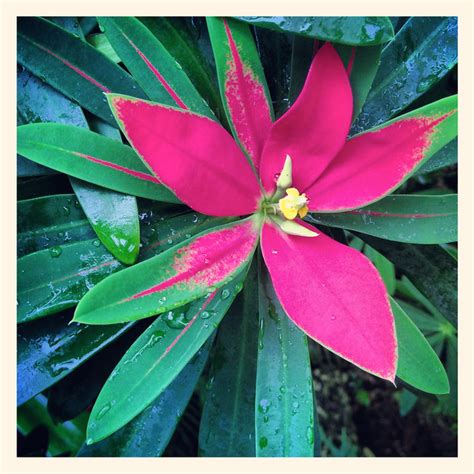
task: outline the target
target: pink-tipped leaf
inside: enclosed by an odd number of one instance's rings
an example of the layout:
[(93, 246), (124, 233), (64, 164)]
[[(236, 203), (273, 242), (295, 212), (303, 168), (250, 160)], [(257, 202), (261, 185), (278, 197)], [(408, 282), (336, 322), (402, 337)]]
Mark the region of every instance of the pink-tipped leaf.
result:
[(234, 135), (246, 153), (253, 166), (258, 170), (261, 153), (271, 127), (273, 114), (270, 97), (264, 74), (253, 38), (248, 26), (232, 19), (208, 18), (207, 24), (215, 58), (221, 95), (225, 110)]
[(182, 110), (124, 96), (109, 95), (109, 101), (120, 126), (134, 148), (157, 178), (172, 191), (185, 203), (198, 212), (216, 216), (237, 216), (253, 213), (257, 207), (260, 193), (257, 180), (241, 151), (232, 138), (222, 126), (206, 117)]
[(261, 177), (263, 185), (268, 192), (274, 191), (276, 177), (281, 172), (287, 153), (291, 156), (293, 163), (293, 185), (301, 190), (310, 186), (323, 171), (344, 145), (351, 122), (352, 112), (352, 93), (346, 70), (338, 54), (332, 45), (327, 43), (318, 51), (313, 60), (303, 90), (294, 104), (281, 118), (274, 123), (264, 149), (261, 162)]
[(261, 240), (264, 259), (269, 271), (277, 296), (290, 319), (309, 336), (330, 350), (365, 370), (382, 378), (393, 381), (395, 376), (397, 363), (397, 346), (393, 317), (385, 288), (381, 278), (372, 263), (362, 254), (331, 239), (318, 230), (319, 236), (311, 238), (283, 234), (273, 223), (264, 223)]
[(409, 113), (372, 130), (358, 135), (347, 141), (344, 147), (313, 185), (305, 190), (310, 200), (309, 209), (314, 212), (337, 212), (350, 210), (365, 206), (382, 198), (397, 188), (429, 158), (457, 135), (457, 96), (451, 96)]

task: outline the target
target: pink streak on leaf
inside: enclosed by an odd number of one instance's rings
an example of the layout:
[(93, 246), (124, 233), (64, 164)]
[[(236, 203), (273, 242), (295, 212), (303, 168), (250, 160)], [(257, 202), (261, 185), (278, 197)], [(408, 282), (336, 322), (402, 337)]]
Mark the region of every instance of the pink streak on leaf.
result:
[(402, 119), (378, 130), (366, 132), (349, 140), (341, 151), (324, 172), (313, 185), (305, 190), (310, 199), (309, 209), (314, 212), (322, 211), (327, 212), (353, 209), (365, 206), (379, 199), (388, 194), (401, 184), (423, 159), (432, 142), (432, 138), (437, 126), (451, 114), (446, 114), (440, 117), (426, 117)]
[(257, 171), (259, 167), (260, 156), (272, 123), (270, 111), (264, 87), (252, 71), (243, 61), (227, 21), (223, 20), (231, 54), (228, 58), (225, 85), (225, 95), (233, 126), (240, 142), (252, 160)]
[(274, 123), (263, 151), (260, 169), (262, 182), (266, 190), (270, 193), (274, 188), (276, 175), (281, 171), (287, 153), (291, 156), (293, 163), (293, 185), (300, 190), (309, 187), (324, 170), (344, 145), (352, 118), (352, 92), (345, 68), (337, 52), (330, 43), (326, 43), (317, 53), (312, 62), (303, 90), (294, 104), (281, 118)]
[(149, 60), (146, 56), (133, 42), (130, 38), (124, 34), (124, 36), (147, 66), (152, 72), (167, 92), (173, 99), (178, 106), (186, 110), (189, 109), (173, 89), (163, 76)]
[(350, 77), (355, 58), (356, 50), (355, 46), (354, 48), (353, 46), (351, 50), (351, 55), (348, 62), (346, 69), (348, 76)]
[(172, 269), (174, 275), (160, 283), (138, 293), (124, 300), (124, 302), (178, 287), (193, 287), (197, 286), (205, 288), (212, 287), (222, 282), (238, 270), (245, 260), (249, 258), (255, 248), (258, 237), (258, 232), (254, 227), (252, 220), (245, 220), (227, 228), (208, 233), (197, 238), (187, 245), (178, 249)]
[[(274, 224), (265, 223), (262, 232), (262, 251), (277, 295), (285, 311), (292, 321), (310, 337), (337, 354), (369, 372), (393, 382), (396, 373), (397, 357), (397, 347), (393, 317), (384, 285), (377, 271), (370, 261), (358, 251), (334, 241), (318, 230), (319, 236), (311, 238), (283, 234)], [(311, 227), (299, 220), (300, 224)]]
[(82, 77), (106, 93), (110, 93), (111, 92), (107, 87), (103, 85), (83, 71), (77, 67), (72, 64), (68, 61), (45, 47), (35, 42), (35, 45), (49, 54), (59, 60), (68, 67), (74, 71)]
[(161, 184), (159, 180), (154, 176), (141, 172), (132, 170), (123, 166), (94, 157), (90, 155), (85, 154), (78, 152), (72, 152), (74, 155), (105, 166), (125, 173), (135, 177), (139, 179), (156, 183)]
[(191, 327), (194, 324), (198, 317), (205, 309), (214, 298), (218, 291), (214, 291), (206, 300), (199, 310), (192, 318), (189, 322), (180, 332), (177, 336), (165, 350), (161, 355), (153, 364), (154, 369), (168, 354), (171, 350)]
[(257, 207), (260, 193), (257, 180), (241, 151), (227, 131), (219, 124), (205, 117), (189, 112), (137, 99), (133, 99), (115, 95), (109, 97), (119, 123), (130, 142), (159, 180), (169, 188), (185, 203), (195, 210), (204, 214), (216, 216), (238, 216), (252, 213)]

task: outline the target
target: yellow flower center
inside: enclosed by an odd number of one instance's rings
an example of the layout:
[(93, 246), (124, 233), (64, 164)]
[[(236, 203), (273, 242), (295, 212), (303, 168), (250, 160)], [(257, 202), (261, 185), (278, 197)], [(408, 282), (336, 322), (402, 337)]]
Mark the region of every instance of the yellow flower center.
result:
[(286, 196), (278, 200), (279, 208), (286, 219), (291, 220), (295, 219), (297, 215), (301, 218), (303, 218), (307, 215), (308, 211), (308, 199), (305, 193), (301, 194), (299, 192), (296, 188), (287, 188), (286, 191)]

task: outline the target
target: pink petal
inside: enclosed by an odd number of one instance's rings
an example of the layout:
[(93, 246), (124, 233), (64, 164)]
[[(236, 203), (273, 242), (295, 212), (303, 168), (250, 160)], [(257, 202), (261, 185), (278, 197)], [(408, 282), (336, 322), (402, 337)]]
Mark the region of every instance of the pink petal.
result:
[(409, 176), (425, 157), (431, 146), (436, 129), (451, 113), (447, 113), (438, 117), (420, 116), (398, 120), (383, 128), (363, 133), (349, 140), (337, 156), (311, 187), (305, 190), (310, 200), (310, 210), (314, 212), (343, 211), (355, 209), (369, 204), (392, 192)]
[(326, 43), (315, 55), (302, 92), (290, 110), (274, 123), (262, 155), (260, 170), (262, 182), (266, 190), (270, 192), (274, 189), (275, 177), (282, 169), (286, 154), (291, 156), (293, 163), (293, 185), (301, 190), (310, 186), (323, 171), (344, 145), (350, 126), (352, 114), (352, 94), (349, 81), (343, 64), (337, 52), (330, 43)]
[(393, 317), (384, 285), (377, 271), (370, 261), (358, 251), (334, 241), (319, 231), (319, 236), (311, 238), (283, 234), (273, 224), (267, 223), (263, 226), (261, 241), (264, 259), (269, 270), (276, 293), (285, 311), (292, 321), (309, 336), (330, 350), (365, 370), (387, 380), (393, 381), (396, 373), (397, 357), (397, 347)]
[(158, 179), (175, 193), (178, 198), (195, 210), (205, 214), (217, 216), (238, 216), (252, 213), (257, 208), (260, 191), (257, 180), (242, 152), (222, 126), (208, 118), (189, 112), (137, 99), (116, 95), (109, 95), (110, 104), (121, 128), (134, 148)]

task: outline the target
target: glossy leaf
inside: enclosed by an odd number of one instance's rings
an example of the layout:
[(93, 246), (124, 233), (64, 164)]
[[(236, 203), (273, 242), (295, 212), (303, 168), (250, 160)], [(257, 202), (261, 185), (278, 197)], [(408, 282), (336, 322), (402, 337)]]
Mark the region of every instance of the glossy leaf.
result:
[(457, 62), (457, 17), (412, 17), (407, 21), (394, 38), (383, 50), (379, 68), (366, 102), (352, 130), (358, 132), (368, 129), (389, 119), (401, 111), (440, 80)]
[(235, 138), (245, 152), (250, 164), (258, 170), (260, 156), (271, 126), (273, 115), (269, 93), (264, 74), (253, 38), (248, 26), (235, 20), (207, 17), (207, 23), (212, 46), (215, 58), (220, 91), (226, 114)]
[(358, 231), (381, 238), (401, 242), (419, 244), (431, 244), (453, 242), (457, 240), (457, 195), (426, 196), (418, 195), (406, 195), (396, 194), (387, 197), (371, 205), (348, 212), (329, 214), (313, 214), (310, 222)]
[(388, 17), (363, 17), (365, 16), (351, 17), (346, 16), (338, 17), (312, 17), (292, 16), (282, 17), (248, 16), (246, 17), (235, 17), (241, 20), (256, 26), (269, 28), (281, 32), (292, 33), (336, 43), (365, 46), (385, 43), (393, 38), (393, 27)]
[(427, 161), (415, 172), (415, 176), (430, 173), (446, 167), (451, 166), (457, 163), (458, 159), (458, 143), (457, 138), (451, 141), (443, 147), (436, 153)]
[(116, 123), (104, 97), (104, 92), (113, 92), (126, 94), (137, 97), (146, 97), (131, 76), (88, 43), (43, 18), (21, 17), (18, 22), (18, 61), (25, 67), (86, 109), (112, 124)]
[(17, 205), (17, 253), (18, 257), (47, 248), (83, 240), (92, 239), (95, 235), (74, 194), (61, 194), (19, 201)]
[(359, 237), (368, 243), (391, 261), (401, 273), (405, 274), (413, 283), (453, 325), (457, 327), (457, 261), (439, 245), (409, 245), (388, 241), (357, 233)]
[(257, 243), (258, 235), (252, 218), (217, 227), (209, 231), (204, 232), (173, 247), (159, 255), (123, 271), (114, 278), (109, 278), (93, 289), (83, 298), (76, 309), (74, 321), (90, 324), (111, 324), (145, 318), (171, 310), (204, 296), (209, 292), (221, 287), (234, 278), (248, 263), (251, 259)]
[(285, 313), (279, 302), (266, 268), (261, 267), (259, 274), (259, 346), (257, 364), (255, 418), (256, 434), (256, 453), (258, 457), (312, 457), (314, 453), (314, 421), (312, 376), (306, 335), (293, 324)]
[(438, 357), (428, 342), (423, 335), (395, 300), (391, 299), (391, 305), (395, 320), (399, 355), (397, 371), (397, 376), (405, 382), (420, 390), (430, 393), (437, 394), (444, 394), (449, 393), (449, 382), (444, 368)]
[(109, 251), (121, 262), (128, 265), (134, 264), (138, 256), (140, 239), (137, 202), (134, 196), (116, 193), (89, 183), (72, 179), (71, 184), (80, 203), (84, 210), (89, 221), (100, 240)]
[(144, 24), (134, 17), (100, 17), (99, 22), (111, 44), (126, 66), (143, 90), (152, 101), (191, 110), (197, 113), (213, 118), (213, 114), (181, 67), (160, 42), (148, 29)]
[(171, 192), (162, 185), (151, 173), (131, 147), (121, 144), (114, 140), (80, 128), (59, 124), (30, 124), (18, 127), (18, 151), (31, 160), (88, 182), (132, 195), (169, 202), (179, 202)]
[(18, 326), (17, 333), (17, 404), (20, 405), (60, 380), (131, 327), (132, 324), (103, 326), (86, 326), (73, 323), (69, 324), (72, 315), (66, 312), (54, 317)]
[[(197, 44), (197, 39), (194, 39), (183, 18), (175, 17), (140, 17), (139, 19), (162, 44), (176, 61), (178, 62), (201, 95), (207, 102), (219, 118), (221, 122), (225, 125), (226, 121), (225, 115), (220, 98), (214, 71), (210, 67), (207, 60), (200, 49)], [(202, 41), (202, 33), (198, 39)]]
[(199, 455), (207, 457), (255, 457), (255, 385), (258, 326), (257, 289), (257, 268), (254, 259), (242, 292), (236, 299), (219, 328), (212, 365), (206, 387), (204, 403), (199, 432)]
[(379, 66), (382, 49), (382, 45), (366, 47), (353, 47), (342, 45), (335, 47), (343, 60), (349, 75), (353, 98), (353, 113), (352, 120), (355, 120), (359, 114), (365, 102), (371, 88)]
[(225, 314), (237, 292), (246, 272), (245, 269), (237, 278), (220, 290), (216, 290), (186, 306), (168, 312), (157, 318), (130, 348), (111, 374), (98, 397), (90, 416), (87, 435), (89, 444), (99, 441), (113, 433), (130, 421), (156, 399), (177, 376), (203, 344), (211, 335)]
[(387, 291), (389, 295), (394, 295), (396, 288), (396, 273), (395, 266), (387, 259), (384, 256), (368, 245), (366, 244), (364, 247), (364, 252), (366, 256), (370, 259), (377, 269), (386, 287)]
[(78, 454), (79, 457), (157, 457), (162, 455), (191, 397), (208, 357), (213, 338), (212, 335), (209, 339), (177, 376), (173, 382), (146, 408), (136, 417), (122, 428), (106, 439), (91, 445), (85, 445)]
[[(98, 240), (94, 239), (67, 245), (53, 247), (25, 256), (18, 260), (18, 290), (17, 321), (22, 322), (46, 316), (76, 305), (91, 288), (111, 273), (121, 270), (125, 267), (103, 247)], [(153, 209), (141, 213), (143, 226), (142, 246), (140, 256), (141, 261), (148, 259), (191, 237), (193, 235), (227, 221), (191, 213), (165, 220), (166, 214), (153, 216)]]

